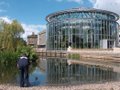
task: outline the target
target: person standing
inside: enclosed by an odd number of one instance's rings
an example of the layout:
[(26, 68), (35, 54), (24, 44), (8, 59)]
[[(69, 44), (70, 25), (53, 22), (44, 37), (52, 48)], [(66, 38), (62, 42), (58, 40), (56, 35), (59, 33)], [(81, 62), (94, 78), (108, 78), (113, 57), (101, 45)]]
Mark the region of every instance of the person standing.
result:
[(29, 67), (29, 61), (27, 56), (25, 55), (27, 54), (22, 54), (18, 61), (17, 62), (17, 67), (19, 68), (20, 72), (20, 87), (24, 87), (24, 86), (28, 87), (29, 85), (29, 75), (28, 71)]

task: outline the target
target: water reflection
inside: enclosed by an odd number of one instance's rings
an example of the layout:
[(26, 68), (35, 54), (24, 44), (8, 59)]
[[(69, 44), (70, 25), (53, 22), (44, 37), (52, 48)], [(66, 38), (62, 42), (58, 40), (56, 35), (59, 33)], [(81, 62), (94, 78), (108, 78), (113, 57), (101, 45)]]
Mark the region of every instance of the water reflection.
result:
[[(44, 70), (40, 68), (41, 59), (39, 62), (35, 63), (31, 63), (30, 67), (29, 68), (29, 81), (31, 86), (45, 85), (46, 78), (46, 74)], [(17, 83), (19, 83), (19, 75), (17, 75)]]
[[(16, 68), (16, 63), (14, 62), (6, 64), (3, 63), (0, 63), (0, 84), (7, 84), (7, 83), (15, 85), (19, 85), (19, 79), (20, 81), (19, 76), (19, 71), (17, 67)], [(31, 85), (33, 86), (34, 84), (34, 86), (37, 85), (44, 85), (44, 81), (46, 76), (44, 71), (43, 73), (41, 69), (40, 71), (39, 65), (35, 63), (31, 63), (30, 67), (29, 68), (29, 80)]]
[(41, 85), (45, 85), (45, 83), (46, 77), (44, 76), (46, 76), (44, 72), (41, 72), (39, 68), (37, 66), (34, 71), (30, 74), (30, 78), (29, 81), (30, 79), (30, 84), (33, 86)]
[[(106, 82), (118, 80), (119, 74), (120, 73), (115, 72), (112, 67), (100, 66), (97, 62), (97, 66), (95, 63), (95, 65), (83, 63), (70, 63), (68, 62), (69, 60), (62, 58), (48, 58), (44, 59), (42, 58), (35, 64), (31, 64), (30, 67), (29, 76), (30, 84), (34, 86), (39, 85), (54, 85), (63, 84), (61, 85), (70, 84), (74, 84), (89, 83)], [(16, 63), (12, 63), (6, 64), (0, 63), (0, 84), (4, 83), (8, 83), (12, 84), (19, 85), (19, 73), (17, 68), (16, 67)]]
[(16, 64), (8, 63), (10, 64), (5, 64), (0, 62), (0, 84), (5, 83), (14, 83), (16, 81), (15, 77), (17, 74)]
[(69, 62), (68, 64), (67, 59), (55, 58), (57, 59), (53, 58), (48, 58), (47, 61), (47, 79), (48, 84), (72, 84), (87, 83), (94, 83), (98, 82), (107, 81), (117, 80), (117, 73), (113, 71), (113, 69), (112, 68), (99, 66), (93, 65), (84, 64), (82, 63), (83, 64), (78, 63), (80, 64), (73, 63), (69, 65)]

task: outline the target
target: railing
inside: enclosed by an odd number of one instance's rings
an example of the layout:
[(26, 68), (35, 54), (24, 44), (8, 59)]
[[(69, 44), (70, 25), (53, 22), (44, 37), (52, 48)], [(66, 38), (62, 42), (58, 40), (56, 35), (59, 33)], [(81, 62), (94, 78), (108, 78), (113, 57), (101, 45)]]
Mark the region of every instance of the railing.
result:
[(66, 58), (67, 54), (67, 52), (65, 51), (38, 51), (40, 52), (36, 52), (38, 56), (43, 57), (59, 57)]

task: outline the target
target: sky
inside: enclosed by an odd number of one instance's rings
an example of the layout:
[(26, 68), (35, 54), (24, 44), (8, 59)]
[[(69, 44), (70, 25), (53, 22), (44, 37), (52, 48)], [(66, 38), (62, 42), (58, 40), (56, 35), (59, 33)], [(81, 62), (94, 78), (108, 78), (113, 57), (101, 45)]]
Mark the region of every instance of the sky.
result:
[[(25, 31), (25, 35), (24, 33), (23, 38), (25, 38), (33, 32), (35, 32), (37, 34), (42, 30), (46, 29), (46, 26), (47, 22), (45, 18), (46, 18), (46, 16), (57, 11), (68, 9), (79, 7), (95, 8), (99, 9), (108, 10), (117, 13), (119, 16), (120, 14), (120, 0), (0, 0), (0, 19), (2, 19), (9, 23), (10, 23), (15, 19), (19, 21), (23, 27)], [(120, 22), (119, 20), (118, 22)]]

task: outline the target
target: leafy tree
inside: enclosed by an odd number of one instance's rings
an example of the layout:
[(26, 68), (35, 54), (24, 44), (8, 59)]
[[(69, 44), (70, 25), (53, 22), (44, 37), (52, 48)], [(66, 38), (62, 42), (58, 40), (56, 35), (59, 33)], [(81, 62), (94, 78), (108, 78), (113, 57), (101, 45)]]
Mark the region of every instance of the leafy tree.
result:
[(4, 48), (6, 50), (16, 51), (16, 50), (19, 45), (23, 45), (24, 43), (24, 41), (21, 37), (21, 36), (24, 32), (24, 30), (21, 25), (21, 24), (16, 21), (18, 20), (12, 20), (14, 21), (10, 24), (3, 21), (1, 22), (0, 35), (0, 48)]
[(24, 32), (24, 30), (20, 23), (16, 20), (13, 20), (12, 23), (7, 23), (3, 21), (0, 20), (0, 61), (6, 62), (7, 60), (7, 62), (10, 61), (11, 63), (11, 60), (16, 61), (20, 54), (21, 56), (21, 53), (25, 53), (29, 56), (30, 60), (35, 60), (37, 59), (37, 55), (34, 53), (36, 52), (32, 50), (34, 49), (28, 46), (26, 46), (26, 43), (22, 37), (21, 39), (21, 36)]

